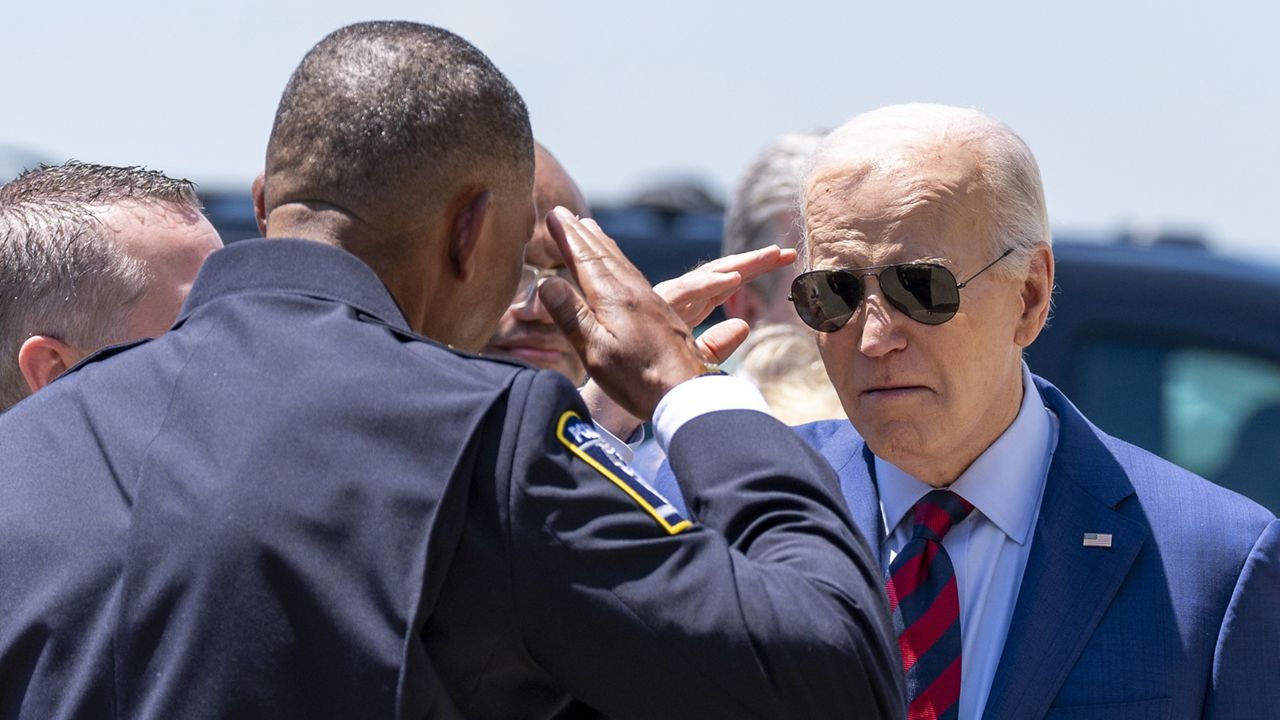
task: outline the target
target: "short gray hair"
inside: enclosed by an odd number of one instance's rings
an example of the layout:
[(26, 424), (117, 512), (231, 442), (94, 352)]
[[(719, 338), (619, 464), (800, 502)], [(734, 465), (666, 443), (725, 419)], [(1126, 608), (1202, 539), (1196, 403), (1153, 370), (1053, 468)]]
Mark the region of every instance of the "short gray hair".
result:
[(47, 335), (88, 351), (122, 340), (130, 311), (151, 280), (146, 264), (122, 251), (99, 216), (103, 210), (121, 203), (159, 203), (198, 210), (200, 206), (192, 183), (138, 167), (113, 167), (73, 161), (27, 171), (0, 189), (0, 413), (29, 394), (17, 363), (18, 350), (32, 335)]
[[(777, 138), (757, 156), (741, 177), (726, 208), (721, 251), (722, 256), (759, 249), (779, 241), (773, 218), (785, 211), (799, 218), (799, 201), (805, 169), (810, 155), (824, 136), (826, 132), (809, 131), (784, 134)], [(772, 293), (778, 277), (771, 272), (752, 282), (761, 293)]]
[[(988, 239), (992, 259), (1009, 247), (1014, 248), (1009, 260), (992, 267), (990, 272), (1012, 277), (1026, 273), (1037, 244), (1053, 245), (1040, 171), (1030, 148), (1009, 126), (974, 109), (919, 103), (883, 107), (857, 116), (830, 133), (814, 152), (805, 173), (804, 185), (806, 189), (826, 171), (834, 167), (877, 167), (884, 163), (910, 162), (915, 151), (925, 151), (942, 146), (966, 146), (978, 155), (978, 181), (991, 197), (992, 234)], [(804, 231), (799, 251), (807, 263), (808, 230), (807, 203), (801, 202)]]
[[(286, 202), (324, 200), (360, 214), (398, 202), (406, 187), (418, 189), (425, 183), (454, 182), (481, 167), (492, 167), (506, 181), (532, 177), (534, 166), (533, 136), (526, 105), (507, 77), (477, 48), (458, 35), (438, 27), (406, 21), (375, 21), (350, 24), (326, 36), (308, 52), (289, 80), (279, 104), (267, 148), (267, 210)], [(382, 218), (363, 218), (377, 226)]]

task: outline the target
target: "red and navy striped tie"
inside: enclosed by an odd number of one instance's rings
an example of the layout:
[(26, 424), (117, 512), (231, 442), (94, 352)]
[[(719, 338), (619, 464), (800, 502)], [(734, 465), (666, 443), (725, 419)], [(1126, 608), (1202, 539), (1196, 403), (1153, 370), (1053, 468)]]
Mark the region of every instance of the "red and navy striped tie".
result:
[(906, 676), (909, 720), (954, 720), (958, 717), (961, 680), (961, 632), (957, 586), (952, 563), (941, 541), (953, 525), (962, 521), (974, 507), (956, 493), (935, 489), (915, 504), (913, 535), (892, 562), (886, 586)]

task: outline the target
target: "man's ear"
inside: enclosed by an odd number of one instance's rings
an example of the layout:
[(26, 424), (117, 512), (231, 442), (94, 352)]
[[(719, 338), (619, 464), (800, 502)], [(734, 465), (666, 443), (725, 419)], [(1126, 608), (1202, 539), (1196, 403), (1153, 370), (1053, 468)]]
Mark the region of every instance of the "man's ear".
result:
[(265, 202), (265, 172), (260, 172), (253, 181), (251, 187), (251, 192), (255, 218), (260, 234), (265, 238), (267, 233)]
[(454, 203), (458, 209), (454, 212), (449, 226), (448, 247), (449, 260), (455, 272), (463, 282), (468, 281), (476, 272), (476, 252), (480, 242), (487, 211), (491, 198), (491, 193), (485, 189), (471, 195), (462, 197), (460, 203)]
[(1050, 311), (1055, 267), (1051, 248), (1045, 242), (1036, 245), (1025, 277), (1020, 290), (1022, 310), (1015, 332), (1015, 342), (1024, 349), (1034, 341), (1046, 323)]
[(753, 288), (747, 285), (743, 285), (733, 292), (723, 303), (724, 314), (729, 318), (735, 318), (743, 320), (749, 325), (753, 325), (760, 314), (759, 303), (759, 297)]
[(37, 335), (28, 338), (20, 347), (17, 360), (20, 370), (32, 393), (39, 391), (86, 356), (82, 351), (53, 337)]

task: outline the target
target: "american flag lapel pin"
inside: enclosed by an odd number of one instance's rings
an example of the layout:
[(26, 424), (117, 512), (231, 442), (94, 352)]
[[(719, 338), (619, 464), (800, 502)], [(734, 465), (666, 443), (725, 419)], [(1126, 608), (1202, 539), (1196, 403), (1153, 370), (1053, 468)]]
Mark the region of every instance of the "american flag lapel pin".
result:
[(1112, 545), (1112, 535), (1101, 533), (1084, 533), (1083, 538), (1083, 547), (1090, 547), (1110, 548)]

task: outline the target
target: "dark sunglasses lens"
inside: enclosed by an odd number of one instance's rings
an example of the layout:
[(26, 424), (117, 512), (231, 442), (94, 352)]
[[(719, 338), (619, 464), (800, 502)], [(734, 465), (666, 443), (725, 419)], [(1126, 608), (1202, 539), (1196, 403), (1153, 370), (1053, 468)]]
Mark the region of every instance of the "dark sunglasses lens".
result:
[(861, 279), (848, 272), (836, 270), (819, 270), (801, 274), (792, 283), (791, 298), (799, 316), (807, 325), (821, 332), (834, 332), (846, 324), (862, 300), (863, 292)]
[(899, 265), (888, 268), (878, 276), (886, 299), (910, 318), (921, 323), (933, 325), (945, 323), (955, 315), (959, 308), (959, 291), (953, 274), (944, 266), (920, 263)]

